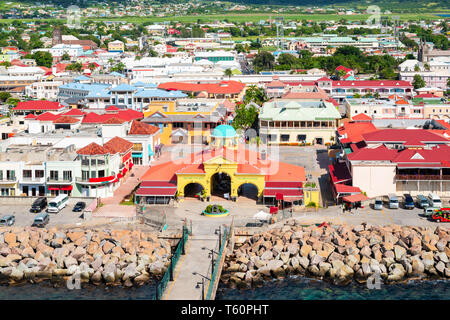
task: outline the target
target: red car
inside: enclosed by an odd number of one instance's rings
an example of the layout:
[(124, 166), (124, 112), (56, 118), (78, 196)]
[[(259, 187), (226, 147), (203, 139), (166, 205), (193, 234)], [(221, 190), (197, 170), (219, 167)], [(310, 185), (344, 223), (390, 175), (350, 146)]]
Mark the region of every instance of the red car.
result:
[(436, 213), (432, 215), (432, 219), (437, 222), (450, 222), (450, 208), (442, 208)]

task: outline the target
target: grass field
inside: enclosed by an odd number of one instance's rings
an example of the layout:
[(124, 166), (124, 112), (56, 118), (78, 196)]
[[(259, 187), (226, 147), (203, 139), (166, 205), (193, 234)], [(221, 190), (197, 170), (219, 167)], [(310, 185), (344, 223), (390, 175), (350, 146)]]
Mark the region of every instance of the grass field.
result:
[[(227, 20), (230, 22), (258, 22), (261, 20), (274, 19), (277, 17), (283, 17), (285, 21), (298, 21), (302, 20), (321, 21), (338, 21), (342, 19), (353, 21), (367, 20), (370, 16), (369, 14), (353, 15), (321, 14), (269, 14), (271, 13), (264, 14), (256, 13), (254, 14), (240, 14), (218, 15), (199, 15), (181, 16), (159, 17), (152, 16), (146, 17), (135, 17), (99, 18), (84, 18), (81, 20), (108, 21), (112, 21), (116, 20), (134, 23), (154, 22), (173, 21), (177, 21), (183, 23), (195, 23), (200, 19), (202, 23)], [(405, 13), (403, 14), (393, 14), (388, 16), (399, 16), (401, 20), (408, 21), (429, 20), (442, 19), (442, 17), (437, 16), (437, 13)], [(0, 22), (5, 23), (9, 23), (13, 21), (9, 19), (0, 19)], [(41, 19), (44, 21), (56, 21), (56, 19)], [(32, 21), (38, 19), (22, 19), (22, 21)]]

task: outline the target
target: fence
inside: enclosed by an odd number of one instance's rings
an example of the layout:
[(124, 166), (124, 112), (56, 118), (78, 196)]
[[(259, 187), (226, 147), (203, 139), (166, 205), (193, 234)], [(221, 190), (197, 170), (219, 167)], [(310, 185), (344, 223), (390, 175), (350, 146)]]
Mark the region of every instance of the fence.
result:
[(143, 223), (157, 228), (161, 231), (162, 231), (167, 227), (166, 218), (167, 220), (166, 215), (164, 211), (158, 210), (145, 205), (136, 205), (136, 216), (139, 217), (141, 223)]
[(223, 263), (225, 257), (224, 250), (227, 244), (227, 241), (230, 234), (231, 227), (225, 227), (221, 238), (219, 247), (216, 258), (212, 267), (210, 282), (208, 287), (206, 296), (206, 300), (214, 300), (215, 293), (220, 279), (220, 275)]
[(159, 282), (156, 287), (156, 300), (161, 300), (166, 288), (169, 281), (173, 281), (173, 273), (180, 256), (185, 254), (185, 247), (190, 231), (185, 223), (182, 230), (182, 236), (178, 243), (174, 253), (173, 254), (168, 268)]

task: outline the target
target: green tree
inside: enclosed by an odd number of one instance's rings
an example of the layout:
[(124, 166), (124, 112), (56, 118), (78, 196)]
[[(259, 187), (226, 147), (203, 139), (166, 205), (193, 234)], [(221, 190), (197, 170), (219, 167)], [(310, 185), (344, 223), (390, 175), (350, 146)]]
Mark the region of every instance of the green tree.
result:
[(250, 85), (245, 92), (244, 103), (246, 104), (250, 104), (251, 102), (255, 103), (261, 107), (264, 102), (268, 101), (268, 99), (264, 90), (264, 89), (260, 88), (255, 85)]
[(272, 70), (274, 65), (274, 57), (270, 52), (264, 51), (255, 56), (253, 62), (254, 69), (259, 71), (264, 70)]
[(68, 53), (67, 52), (63, 52), (65, 53), (61, 56), (61, 60), (64, 61), (70, 61), (71, 58), (70, 57)]
[(111, 72), (118, 72), (120, 73), (124, 71), (125, 67), (125, 65), (121, 62), (120, 62), (111, 68)]
[(254, 126), (257, 121), (258, 115), (258, 109), (254, 106), (253, 105), (247, 106), (243, 104), (241, 104), (235, 108), (235, 117), (232, 123), (232, 126), (236, 129), (243, 129), (244, 131)]
[(43, 66), (49, 68), (51, 68), (53, 60), (53, 58), (50, 52), (40, 51), (38, 51), (33, 54), (32, 55), (32, 59), (34, 59), (35, 60), (37, 65), (39, 66)]
[(285, 65), (289, 67), (290, 68), (297, 63), (297, 58), (291, 54), (286, 53), (282, 53), (278, 58), (277, 61), (279, 65)]
[(417, 89), (422, 88), (426, 86), (425, 82), (422, 77), (418, 74), (417, 74), (413, 76), (415, 77), (414, 78), (412, 83), (415, 89)]
[(0, 92), (0, 101), (4, 102), (8, 100), (10, 97), (11, 99), (11, 94), (7, 92)]
[(226, 76), (230, 79), (233, 74), (232, 70), (228, 68), (224, 71), (225, 76)]

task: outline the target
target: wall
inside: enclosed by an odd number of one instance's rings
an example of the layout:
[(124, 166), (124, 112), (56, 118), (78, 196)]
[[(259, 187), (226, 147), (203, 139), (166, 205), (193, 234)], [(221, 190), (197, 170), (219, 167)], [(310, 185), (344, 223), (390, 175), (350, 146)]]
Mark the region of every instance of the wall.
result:
[(396, 186), (394, 181), (396, 165), (394, 164), (379, 165), (369, 164), (358, 164), (352, 163), (352, 172), (353, 186), (360, 188), (362, 192), (366, 192), (368, 197), (373, 197), (385, 195), (396, 192)]

